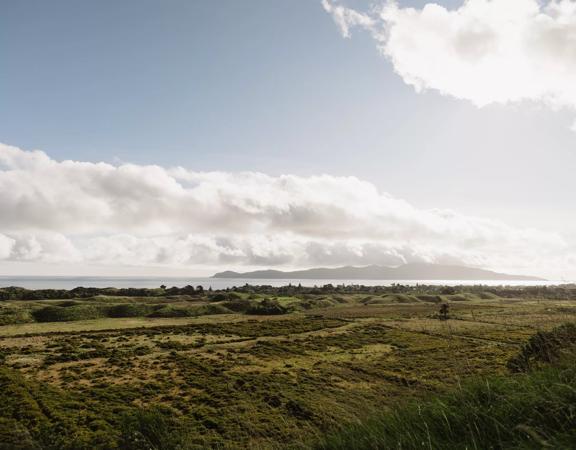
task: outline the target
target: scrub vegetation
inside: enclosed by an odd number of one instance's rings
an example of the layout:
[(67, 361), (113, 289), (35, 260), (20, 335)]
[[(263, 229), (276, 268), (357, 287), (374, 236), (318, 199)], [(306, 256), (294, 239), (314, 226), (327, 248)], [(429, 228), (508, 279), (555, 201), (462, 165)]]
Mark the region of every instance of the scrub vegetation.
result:
[(358, 448), (569, 448), (574, 439), (574, 413), (576, 378), (572, 349), (576, 341), (576, 286), (525, 288), (414, 286), (365, 287), (328, 285), (320, 288), (247, 286), (217, 292), (198, 288), (121, 289), (77, 289), (70, 291), (30, 291), (14, 287), (0, 290), (0, 449), (31, 449)]

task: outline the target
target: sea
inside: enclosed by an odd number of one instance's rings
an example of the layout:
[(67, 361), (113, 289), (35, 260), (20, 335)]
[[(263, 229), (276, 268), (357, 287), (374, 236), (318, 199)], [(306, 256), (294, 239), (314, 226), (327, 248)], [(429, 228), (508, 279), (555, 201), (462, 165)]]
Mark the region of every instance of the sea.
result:
[(250, 285), (267, 285), (276, 287), (300, 284), (307, 287), (321, 286), (329, 284), (338, 285), (388, 286), (393, 284), (414, 285), (420, 284), (431, 285), (449, 285), (453, 286), (462, 285), (511, 286), (533, 286), (556, 285), (572, 283), (574, 281), (557, 281), (479, 280), (386, 280), (306, 279), (270, 279), (224, 278), (172, 277), (77, 277), (55, 276), (0, 276), (0, 287), (16, 286), (28, 289), (72, 289), (76, 287), (88, 287), (103, 288), (107, 287), (122, 288), (156, 288), (164, 285), (168, 287), (201, 286), (206, 289), (211, 288), (215, 290)]

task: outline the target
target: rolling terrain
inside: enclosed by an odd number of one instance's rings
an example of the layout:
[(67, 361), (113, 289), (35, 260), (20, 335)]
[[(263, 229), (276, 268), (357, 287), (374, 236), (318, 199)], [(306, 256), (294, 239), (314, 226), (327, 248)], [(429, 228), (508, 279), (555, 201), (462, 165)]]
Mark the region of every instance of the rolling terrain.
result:
[[(57, 448), (61, 449), (134, 448), (348, 448), (346, 438), (334, 433), (347, 433), (352, 424), (369, 423), (386, 411), (399, 409), (408, 402), (426, 402), (431, 395), (443, 395), (467, 380), (479, 377), (511, 376), (510, 363), (536, 333), (576, 320), (576, 297), (573, 288), (400, 287), (328, 288), (286, 288), (246, 287), (235, 290), (208, 292), (188, 289), (188, 294), (167, 295), (167, 290), (139, 291), (137, 296), (82, 291), (58, 293), (76, 298), (45, 299), (47, 292), (12, 290), (0, 304), (0, 389), (3, 400), (0, 415), (0, 448)], [(440, 321), (439, 304), (449, 304), (449, 319)]]

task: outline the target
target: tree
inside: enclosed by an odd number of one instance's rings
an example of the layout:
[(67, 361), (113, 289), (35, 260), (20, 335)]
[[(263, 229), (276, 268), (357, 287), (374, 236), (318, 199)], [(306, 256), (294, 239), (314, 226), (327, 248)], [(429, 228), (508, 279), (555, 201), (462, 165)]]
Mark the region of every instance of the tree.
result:
[(443, 303), (440, 305), (439, 316), (440, 320), (448, 320), (449, 316), (449, 304), (445, 303)]

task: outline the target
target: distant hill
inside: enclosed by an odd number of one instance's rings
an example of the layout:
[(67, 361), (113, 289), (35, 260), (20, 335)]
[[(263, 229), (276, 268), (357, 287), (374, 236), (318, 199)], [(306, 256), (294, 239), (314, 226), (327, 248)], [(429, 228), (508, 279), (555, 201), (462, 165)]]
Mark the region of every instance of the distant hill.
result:
[(491, 280), (530, 281), (545, 281), (539, 277), (506, 274), (480, 269), (454, 265), (447, 265), (420, 263), (413, 263), (395, 267), (389, 267), (374, 265), (359, 267), (348, 266), (337, 268), (317, 268), (295, 271), (261, 270), (241, 273), (232, 271), (218, 272), (211, 278), (236, 278), (259, 279), (298, 279), (369, 280)]

